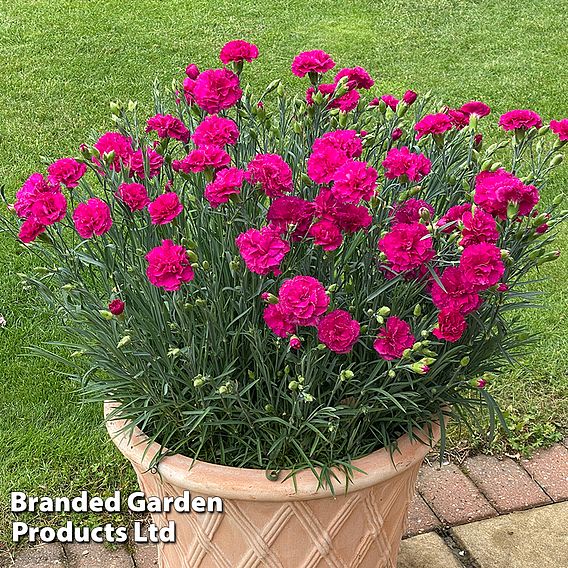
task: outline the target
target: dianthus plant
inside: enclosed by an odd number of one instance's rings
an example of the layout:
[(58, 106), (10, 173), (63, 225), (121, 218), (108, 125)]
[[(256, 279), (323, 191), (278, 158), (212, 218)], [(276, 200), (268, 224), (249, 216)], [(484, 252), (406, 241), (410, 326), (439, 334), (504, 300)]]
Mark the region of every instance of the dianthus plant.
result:
[(546, 123), (532, 110), (513, 110), (500, 117), (501, 136), (486, 148), (478, 126), (491, 121), (489, 106), (474, 100), (454, 109), (436, 104), (430, 96), (407, 91), (399, 101), (392, 94), (373, 98), (374, 80), (362, 67), (340, 69), (325, 51), (307, 51), (294, 58), (291, 71), (308, 87), (305, 96), (289, 95), (277, 79), (258, 97), (242, 80), (259, 55), (255, 45), (236, 40), (222, 47), (220, 68), (200, 71), (193, 63), (172, 93), (154, 85), (154, 115), (141, 121), (135, 102), (111, 104), (115, 129), (82, 146), (75, 158), (60, 158), (26, 180), (4, 220), (37, 262), (38, 270), (27, 278), (63, 317), (70, 341), (57, 345), (55, 360), (63, 362), (62, 348), (69, 349), (68, 363), (92, 400), (115, 400), (122, 404), (116, 412), (169, 450), (212, 463), (277, 471), (311, 468), (325, 485), (333, 480), (333, 465), (349, 474), (351, 461), (383, 447), (395, 448), (397, 437), (414, 432), (427, 439), (432, 423), (448, 412), (472, 426), (479, 422), (479, 409), (488, 406), (491, 424), (500, 413), (490, 394), (490, 376), (530, 344), (530, 336), (515, 311), (532, 305), (541, 265), (559, 255), (549, 247), (562, 214), (559, 199), (542, 206), (539, 193), (562, 156), (558, 153), (568, 138), (568, 119)]

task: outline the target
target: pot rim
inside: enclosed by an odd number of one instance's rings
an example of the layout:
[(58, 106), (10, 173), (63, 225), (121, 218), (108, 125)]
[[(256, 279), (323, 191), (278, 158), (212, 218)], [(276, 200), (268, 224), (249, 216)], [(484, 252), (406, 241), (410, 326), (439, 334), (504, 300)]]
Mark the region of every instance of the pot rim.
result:
[[(129, 421), (121, 419), (109, 420), (108, 416), (121, 405), (116, 402), (108, 401), (103, 404), (107, 430), (112, 440), (124, 456), (142, 472), (152, 471), (160, 474), (162, 481), (201, 495), (241, 500), (278, 502), (328, 498), (334, 498), (330, 488), (318, 488), (318, 481), (310, 469), (297, 472), (294, 479), (286, 478), (290, 470), (282, 470), (277, 481), (268, 480), (265, 470), (242, 468), (213, 464), (189, 458), (181, 454), (168, 455), (162, 458), (155, 469), (151, 469), (150, 465), (154, 457), (165, 450), (156, 442), (148, 443), (148, 438), (137, 426), (130, 435), (124, 429)], [(353, 470), (353, 478), (346, 490), (341, 489), (346, 475), (338, 469), (334, 470), (340, 480), (334, 482), (336, 496), (352, 493), (384, 482), (421, 462), (440, 438), (440, 425), (433, 422), (431, 438), (423, 443), (418, 439), (426, 433), (414, 428), (415, 439), (411, 441), (407, 433), (398, 439), (398, 449), (391, 455), (387, 448), (382, 448), (368, 455), (351, 462), (352, 466), (362, 471)]]

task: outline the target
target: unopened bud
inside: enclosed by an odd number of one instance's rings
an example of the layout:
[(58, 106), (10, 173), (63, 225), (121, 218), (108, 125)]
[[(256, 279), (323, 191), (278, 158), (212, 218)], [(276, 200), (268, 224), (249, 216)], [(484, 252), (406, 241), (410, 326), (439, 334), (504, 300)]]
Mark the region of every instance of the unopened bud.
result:
[(554, 167), (560, 165), (563, 161), (563, 155), (561, 154), (556, 154), (551, 160), (550, 164)]
[(127, 335), (127, 336), (122, 337), (122, 339), (118, 342), (117, 347), (119, 349), (123, 348), (131, 342), (131, 337)]
[(416, 304), (416, 305), (414, 308), (414, 309), (413, 313), (415, 317), (419, 317), (422, 313), (422, 308), (420, 304)]
[(470, 360), (470, 357), (468, 356), (464, 356), (460, 361), (460, 366), (465, 367), (469, 364)]
[(111, 320), (113, 319), (113, 315), (110, 311), (106, 310), (99, 310), (99, 313), (103, 319), (107, 320)]

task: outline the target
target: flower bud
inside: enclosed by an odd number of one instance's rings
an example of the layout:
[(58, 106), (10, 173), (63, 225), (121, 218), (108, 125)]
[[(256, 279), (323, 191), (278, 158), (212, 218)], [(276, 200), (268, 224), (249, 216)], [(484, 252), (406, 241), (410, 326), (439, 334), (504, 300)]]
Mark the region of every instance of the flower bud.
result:
[(554, 251), (548, 252), (541, 256), (537, 261), (537, 265), (539, 266), (547, 262), (555, 261), (559, 258), (561, 253), (558, 249), (557, 251)]
[(290, 381), (288, 385), (289, 390), (294, 391), (298, 390), (299, 386), (300, 386), (298, 382), (299, 381), (294, 380), (292, 381)]
[(543, 136), (547, 134), (550, 130), (550, 126), (549, 125), (545, 125), (538, 129), (537, 135), (539, 136)]
[(198, 375), (195, 379), (194, 377), (193, 386), (196, 388), (202, 387), (205, 381), (201, 375)]
[(464, 356), (460, 361), (460, 366), (465, 367), (469, 364), (470, 360), (470, 357), (468, 356)]
[(391, 135), (391, 139), (394, 141), (395, 141), (401, 138), (403, 134), (403, 132), (401, 128), (396, 128), (392, 131)]
[(396, 375), (395, 371), (391, 369), (392, 370), (389, 370), (387, 374), (389, 378), (395, 378), (396, 376)]
[(411, 90), (407, 90), (404, 94), (402, 98), (403, 102), (407, 105), (412, 105), (416, 100), (418, 96), (417, 93)]
[(502, 167), (502, 162), (496, 162), (492, 164), (490, 168), (490, 172), (494, 172), (500, 168)]
[(219, 394), (223, 395), (228, 393), (228, 387), (225, 385), (223, 385), (219, 387), (218, 392)]
[(115, 153), (112, 149), (110, 152), (106, 153), (103, 154), (103, 159), (106, 164), (109, 165), (113, 163), (115, 158)]
[(422, 308), (420, 304), (416, 304), (416, 305), (414, 308), (413, 313), (415, 317), (419, 317), (422, 313)]
[(561, 154), (556, 154), (556, 155), (552, 157), (550, 164), (553, 167), (555, 167), (561, 164), (563, 160), (563, 155)]
[(314, 398), (310, 393), (303, 393), (302, 398), (303, 398), (305, 402), (313, 402)]
[(114, 316), (113, 315), (110, 311), (106, 310), (99, 310), (99, 313), (103, 319), (108, 320), (112, 320)]
[(480, 171), (487, 171), (491, 168), (492, 162), (491, 160), (486, 160), (482, 165), (480, 169), (482, 170)]
[(121, 112), (121, 106), (117, 103), (119, 102), (111, 101), (109, 104), (111, 112), (114, 115), (119, 116)]
[(120, 341), (118, 342), (117, 347), (119, 349), (123, 348), (131, 342), (131, 336), (127, 335), (123, 337), (122, 337)]
[(382, 306), (378, 311), (379, 314), (386, 317), (390, 315), (391, 311), (391, 309), (390, 308), (386, 306)]
[(384, 323), (384, 318), (382, 316), (378, 315), (376, 315), (375, 318), (377, 322), (381, 325), (385, 324)]
[(426, 224), (430, 223), (431, 219), (431, 214), (429, 210), (425, 207), (421, 207), (419, 210), (420, 219)]
[(299, 350), (302, 346), (301, 339), (294, 335), (290, 338), (289, 343), (290, 349)]
[(206, 260), (204, 260), (201, 265), (203, 270), (206, 271), (208, 271), (210, 268), (210, 263)]
[(429, 371), (429, 367), (426, 365), (419, 362), (418, 362), (411, 364), (411, 369), (416, 373), (421, 375), (425, 374)]
[(339, 378), (342, 381), (346, 381), (351, 379), (355, 376), (354, 375), (353, 371), (349, 370), (345, 370), (341, 371)]
[(267, 404), (266, 406), (265, 404), (264, 410), (268, 413), (272, 413), (274, 412), (274, 408), (271, 404)]

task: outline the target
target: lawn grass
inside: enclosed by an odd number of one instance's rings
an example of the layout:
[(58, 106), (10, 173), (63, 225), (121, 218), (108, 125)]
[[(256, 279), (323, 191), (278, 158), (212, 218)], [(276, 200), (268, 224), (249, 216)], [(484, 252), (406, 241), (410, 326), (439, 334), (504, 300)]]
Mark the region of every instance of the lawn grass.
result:
[[(42, 156), (51, 159), (72, 153), (93, 129), (100, 131), (113, 128), (108, 115), (108, 100), (136, 98), (148, 111), (152, 80), (157, 76), (167, 84), (191, 61), (203, 67), (215, 65), (219, 48), (229, 39), (245, 38), (258, 44), (263, 57), (252, 65), (249, 77), (259, 87), (280, 76), (291, 89), (305, 89), (305, 83), (292, 77), (288, 69), (294, 53), (319, 47), (331, 53), (341, 66), (364, 65), (377, 80), (376, 93), (392, 92), (399, 95), (408, 87), (421, 92), (431, 89), (451, 105), (475, 98), (486, 102), (494, 109), (493, 117), (511, 108), (534, 108), (546, 119), (568, 117), (568, 29), (559, 23), (559, 3), (551, 0), (520, 3), (512, 0), (464, 1), (435, 0), (411, 1), (314, 0), (230, 1), (132, 0), (88, 2), (51, 0), (0, 0), (0, 181), (11, 195), (28, 174), (42, 167)], [(0, 237), (0, 261), (4, 269), (0, 285), (0, 310), (8, 324), (0, 333), (1, 384), (0, 445), (5, 450), (0, 463), (0, 542), (8, 537), (7, 492), (18, 489), (35, 494), (72, 495), (84, 488), (96, 493), (134, 485), (134, 478), (108, 440), (101, 425), (101, 408), (82, 406), (74, 385), (43, 361), (20, 356), (27, 345), (61, 337), (64, 333), (52, 314), (39, 307), (28, 291), (20, 289), (16, 272), (25, 272), (31, 262), (9, 238)], [(544, 336), (535, 351), (522, 364), (496, 379), (493, 389), (504, 406), (512, 406), (513, 422), (528, 432), (536, 422), (564, 427), (568, 424), (568, 343), (565, 320), (568, 313), (567, 254), (544, 270), (551, 279), (545, 286), (547, 309), (527, 315), (528, 322)], [(568, 179), (568, 170), (563, 168), (546, 191), (545, 200), (560, 192)], [(568, 242), (567, 227), (562, 228), (561, 246)], [(549, 436), (536, 432), (534, 443), (545, 441)]]

